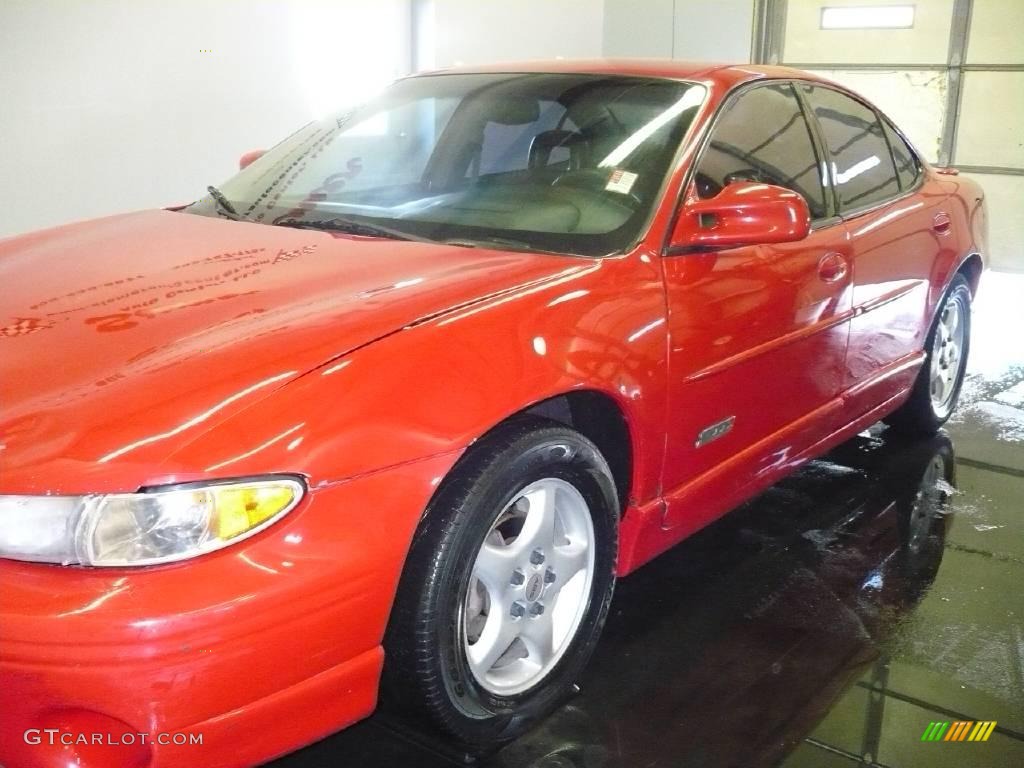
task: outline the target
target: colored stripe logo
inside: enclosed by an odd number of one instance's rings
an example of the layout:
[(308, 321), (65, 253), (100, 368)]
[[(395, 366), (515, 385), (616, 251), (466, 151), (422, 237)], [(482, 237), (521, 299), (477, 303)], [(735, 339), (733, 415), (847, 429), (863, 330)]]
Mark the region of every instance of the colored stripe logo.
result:
[(955, 721), (951, 722), (931, 722), (925, 730), (920, 741), (954, 741), (958, 742), (967, 741), (983, 742), (988, 740), (997, 724), (997, 721)]

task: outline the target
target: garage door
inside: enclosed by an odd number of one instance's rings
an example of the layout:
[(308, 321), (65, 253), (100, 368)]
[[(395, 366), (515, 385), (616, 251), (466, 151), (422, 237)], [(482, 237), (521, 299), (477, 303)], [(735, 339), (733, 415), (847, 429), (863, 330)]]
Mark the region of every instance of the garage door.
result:
[(757, 59), (769, 63), (782, 63), (819, 73), (863, 94), (893, 118), (931, 163), (956, 166), (983, 184), (989, 201), (991, 230), (990, 265), (996, 269), (1024, 271), (1024, 217), (1020, 213), (1024, 199), (1024, 39), (1024, 2), (1020, 0), (931, 0), (901, 3), (897, 0), (769, 0), (762, 4)]

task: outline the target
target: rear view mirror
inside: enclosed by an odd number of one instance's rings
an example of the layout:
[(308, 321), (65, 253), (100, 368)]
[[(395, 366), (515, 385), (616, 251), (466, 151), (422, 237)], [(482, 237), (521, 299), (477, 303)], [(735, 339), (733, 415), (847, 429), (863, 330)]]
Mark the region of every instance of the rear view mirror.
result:
[(239, 170), (243, 170), (265, 154), (266, 150), (254, 150), (243, 154), (239, 160)]
[(713, 198), (705, 199), (690, 197), (683, 203), (670, 243), (670, 251), (692, 248), (726, 247), (799, 241), (807, 236), (810, 230), (810, 214), (805, 198), (789, 189), (767, 184), (750, 182), (735, 182), (727, 186)]

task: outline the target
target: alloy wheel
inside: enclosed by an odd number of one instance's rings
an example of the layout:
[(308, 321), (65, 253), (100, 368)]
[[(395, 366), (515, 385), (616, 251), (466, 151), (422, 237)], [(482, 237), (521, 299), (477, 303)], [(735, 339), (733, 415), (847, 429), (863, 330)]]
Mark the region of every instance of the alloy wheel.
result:
[(938, 418), (945, 418), (951, 410), (955, 399), (961, 367), (965, 338), (965, 326), (962, 307), (959, 301), (954, 300), (948, 302), (944, 308), (935, 332), (931, 354), (930, 383), (930, 394), (933, 408)]
[(594, 525), (588, 505), (580, 491), (570, 483), (556, 478), (545, 478), (525, 486), (494, 520), (477, 555), (462, 604), (461, 631), (468, 665), (478, 684), (493, 695), (512, 696), (531, 689), (552, 671), (573, 641), (588, 606), (592, 590), (595, 555)]

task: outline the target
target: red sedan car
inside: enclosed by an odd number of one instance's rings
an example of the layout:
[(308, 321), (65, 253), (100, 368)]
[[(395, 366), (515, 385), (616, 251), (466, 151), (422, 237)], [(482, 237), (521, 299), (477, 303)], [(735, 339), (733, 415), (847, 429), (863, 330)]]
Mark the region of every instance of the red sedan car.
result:
[(313, 123), (267, 152), (246, 155), (241, 173), (191, 206), (109, 217), (0, 241), (0, 760), (9, 768), (252, 765), (367, 717), (382, 695), (464, 744), (493, 745), (514, 737), (553, 709), (577, 677), (602, 631), (616, 576), (623, 576), (808, 460), (883, 418), (901, 432), (933, 432), (955, 408), (968, 350), (971, 299), (983, 267), (987, 223), (982, 192), (951, 169), (930, 168), (889, 120), (857, 95), (793, 69), (665, 63), (560, 62), (409, 77), (357, 109)]

